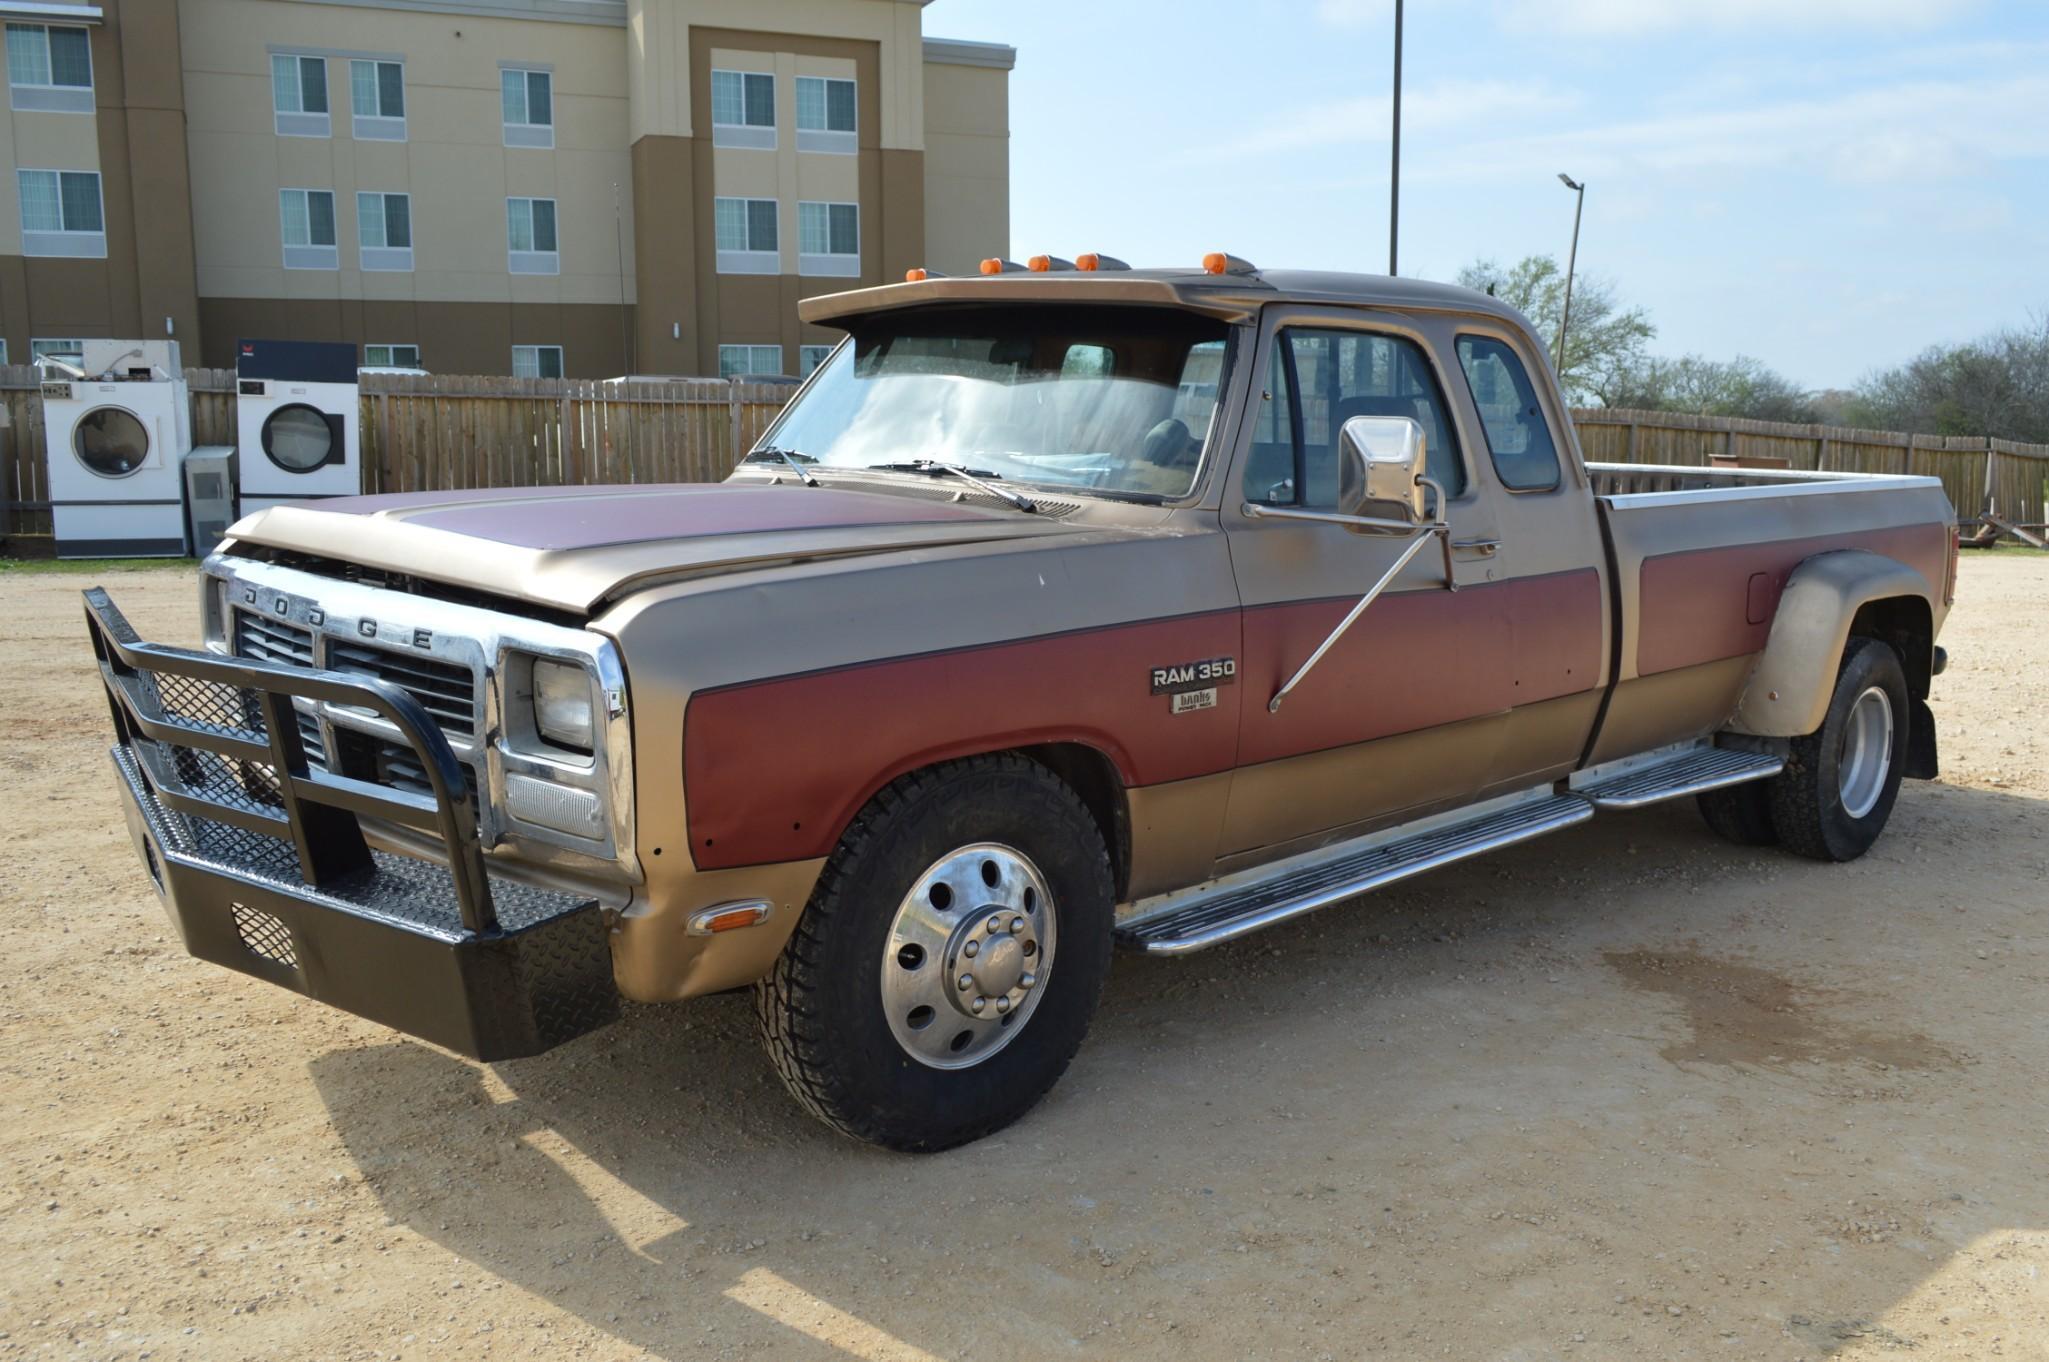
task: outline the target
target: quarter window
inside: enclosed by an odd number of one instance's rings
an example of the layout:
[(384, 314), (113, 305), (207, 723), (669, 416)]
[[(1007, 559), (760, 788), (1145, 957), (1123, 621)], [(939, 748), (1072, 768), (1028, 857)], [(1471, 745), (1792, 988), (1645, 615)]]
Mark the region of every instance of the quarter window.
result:
[(746, 377), (750, 375), (783, 375), (783, 351), (780, 345), (743, 345), (720, 345), (719, 350), (720, 377), (725, 378)]
[(351, 97), (354, 135), (357, 139), (403, 141), (406, 137), (403, 65), (397, 62), (358, 59), (350, 62)]
[(1496, 472), (1505, 486), (1513, 490), (1548, 490), (1558, 486), (1560, 474), (1558, 455), (1538, 396), (1516, 352), (1498, 339), (1464, 335), (1456, 341), (1460, 363), (1479, 414)]
[(89, 35), (84, 28), (8, 22), (5, 34), (12, 108), (25, 111), (93, 112), (92, 75)]
[(501, 70), (501, 90), (505, 145), (548, 148), (553, 146), (552, 77), (549, 71), (524, 69)]
[(280, 135), (326, 137), (331, 132), (325, 59), (317, 56), (290, 54), (273, 54), (271, 58), (275, 131)]
[(1287, 328), (1276, 338), (1243, 494), (1251, 501), (1330, 510), (1337, 501), (1339, 431), (1355, 416), (1398, 416), (1416, 420), (1423, 428), (1429, 474), (1452, 497), (1465, 490), (1465, 474), (1453, 426), (1428, 359), (1416, 344), (1403, 337), (1332, 329)]
[(289, 269), (334, 269), (338, 267), (333, 193), (327, 190), (285, 189), (280, 192), (281, 229), (284, 266)]
[(517, 345), (512, 348), (512, 373), (514, 377), (535, 378), (561, 378), (563, 374), (563, 348), (558, 345)]

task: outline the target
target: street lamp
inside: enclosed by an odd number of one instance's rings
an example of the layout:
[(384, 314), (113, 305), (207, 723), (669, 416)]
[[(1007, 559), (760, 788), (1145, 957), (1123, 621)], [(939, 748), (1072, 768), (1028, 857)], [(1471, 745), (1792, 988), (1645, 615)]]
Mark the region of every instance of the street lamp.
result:
[(1565, 366), (1564, 348), (1569, 320), (1573, 280), (1576, 263), (1577, 244), (1584, 201), (1585, 184), (1575, 181), (1566, 173), (1559, 173), (1558, 179), (1577, 195), (1573, 233), (1568, 264), (1568, 271), (1558, 336), (1556, 365), (1562, 377)]
[(1389, 274), (1391, 278), (1398, 273), (1397, 264), (1401, 122), (1401, 97), (1403, 26), (1403, 0), (1395, 0), (1393, 66), (1390, 215), (1389, 256)]

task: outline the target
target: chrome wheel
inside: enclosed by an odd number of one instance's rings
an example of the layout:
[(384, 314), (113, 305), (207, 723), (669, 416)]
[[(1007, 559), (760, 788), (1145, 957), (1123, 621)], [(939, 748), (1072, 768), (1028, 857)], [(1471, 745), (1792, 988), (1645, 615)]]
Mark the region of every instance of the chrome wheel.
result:
[(986, 1060), (1024, 1029), (1042, 994), (1053, 962), (1056, 926), (1051, 896), (1040, 869), (1020, 851), (997, 843), (980, 843), (958, 848), (932, 865), (916, 880), (895, 911), (880, 964), (882, 1001), (892, 1034), (906, 1052), (923, 1064), (940, 1069), (964, 1069)]
[(1837, 764), (1840, 800), (1844, 810), (1851, 818), (1864, 818), (1876, 806), (1886, 786), (1892, 756), (1894, 725), (1892, 706), (1885, 691), (1875, 685), (1862, 692), (1852, 706), (1844, 724)]

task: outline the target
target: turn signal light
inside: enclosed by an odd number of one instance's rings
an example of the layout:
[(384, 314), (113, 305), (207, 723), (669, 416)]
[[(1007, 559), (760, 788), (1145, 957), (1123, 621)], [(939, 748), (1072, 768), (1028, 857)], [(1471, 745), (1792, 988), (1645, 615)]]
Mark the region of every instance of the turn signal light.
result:
[(771, 905), (763, 901), (722, 905), (701, 911), (690, 918), (685, 926), (689, 934), (702, 936), (757, 925), (770, 915)]
[(1215, 275), (1220, 275), (1227, 272), (1228, 264), (1228, 256), (1221, 252), (1212, 252), (1205, 255), (1203, 265), (1205, 272)]

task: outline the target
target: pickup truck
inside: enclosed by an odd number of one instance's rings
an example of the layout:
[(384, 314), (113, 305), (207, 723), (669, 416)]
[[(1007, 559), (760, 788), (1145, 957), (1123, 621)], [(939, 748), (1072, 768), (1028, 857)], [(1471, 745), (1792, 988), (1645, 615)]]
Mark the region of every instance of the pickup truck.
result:
[(117, 729), (113, 758), (137, 849), (189, 951), (488, 1062), (538, 1053), (613, 1021), (624, 999), (660, 1004), (751, 986), (771, 1063), (804, 1106), (843, 1133), (900, 1150), (942, 1150), (1005, 1127), (1045, 1095), (1080, 1047), (1117, 946), (1169, 956), (1219, 944), (1433, 868), (1656, 800), (1693, 797), (1716, 833), (1830, 862), (1857, 858), (1881, 834), (1903, 779), (1937, 771), (1929, 694), (1955, 578), (1954, 514), (1935, 478), (1584, 463), (1543, 346), (1521, 315), (1486, 295), (1417, 280), (1257, 269), (1223, 255), (1182, 271), (1043, 260), (805, 299), (801, 315), (847, 335), (724, 483), (397, 494), (275, 508), (243, 520), (202, 568), (203, 647), (144, 643), (98, 590), (86, 613)]

